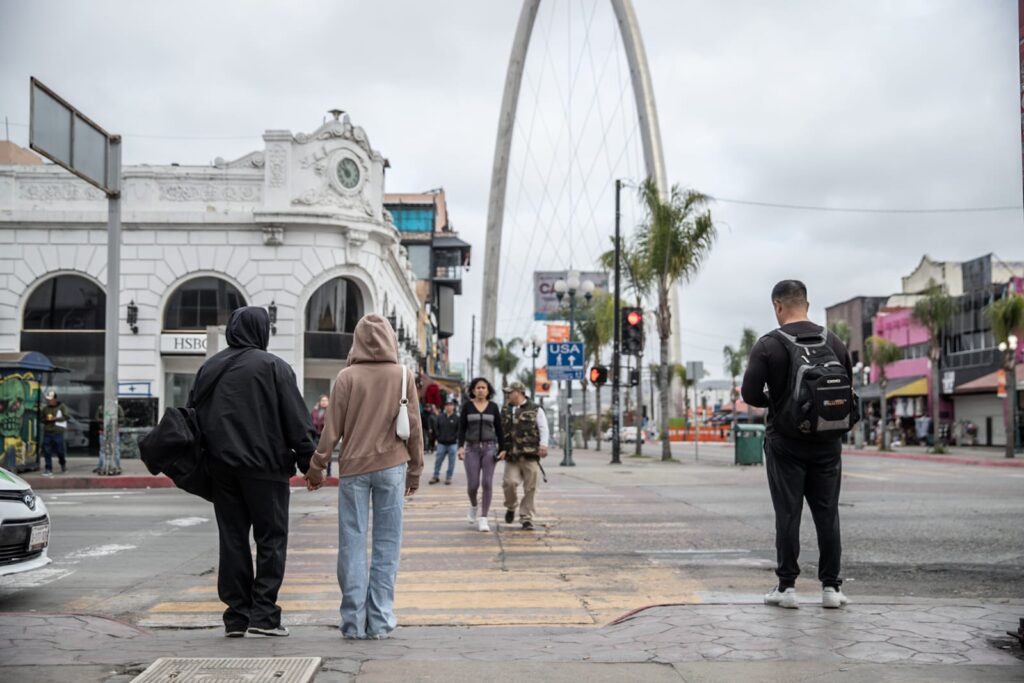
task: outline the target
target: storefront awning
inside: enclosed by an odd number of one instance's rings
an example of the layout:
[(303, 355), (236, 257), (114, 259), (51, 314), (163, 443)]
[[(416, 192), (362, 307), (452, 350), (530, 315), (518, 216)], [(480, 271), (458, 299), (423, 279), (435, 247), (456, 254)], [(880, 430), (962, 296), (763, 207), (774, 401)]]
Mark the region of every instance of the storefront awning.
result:
[(0, 353), (0, 369), (27, 370), (32, 370), (44, 372), (70, 372), (65, 368), (53, 365), (47, 356), (39, 352), (30, 351), (28, 352), (18, 352)]
[(928, 383), (926, 377), (920, 377), (905, 385), (896, 389), (891, 390), (887, 387), (886, 395), (888, 398), (928, 396)]
[[(886, 385), (885, 392), (887, 398), (906, 396), (923, 396), (927, 395), (927, 380), (923, 377), (906, 377), (902, 378), (889, 379)], [(867, 400), (879, 400), (881, 397), (881, 389), (879, 383), (877, 382), (862, 387), (857, 390), (862, 399)], [(903, 389), (913, 386), (911, 393), (904, 393)], [(916, 384), (920, 382), (924, 384), (918, 393)]]
[[(956, 388), (956, 395), (967, 394), (990, 393), (995, 393), (998, 388), (998, 380), (999, 370), (965, 383)], [(1018, 390), (1024, 390), (1024, 365), (1018, 365), (1016, 368), (1016, 384)]]

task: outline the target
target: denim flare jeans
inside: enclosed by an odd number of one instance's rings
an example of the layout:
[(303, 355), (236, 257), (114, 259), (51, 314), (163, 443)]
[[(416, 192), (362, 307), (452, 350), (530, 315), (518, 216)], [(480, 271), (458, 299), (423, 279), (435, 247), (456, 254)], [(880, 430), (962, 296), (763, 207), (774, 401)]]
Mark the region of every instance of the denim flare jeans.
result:
[[(339, 484), (339, 544), (337, 575), (342, 594), (340, 629), (345, 637), (358, 639), (378, 637), (389, 633), (397, 626), (393, 608), (395, 584), (399, 563), (407, 464), (400, 465), (366, 474), (340, 478)], [(372, 557), (367, 567), (367, 541), (371, 503), (373, 512)]]

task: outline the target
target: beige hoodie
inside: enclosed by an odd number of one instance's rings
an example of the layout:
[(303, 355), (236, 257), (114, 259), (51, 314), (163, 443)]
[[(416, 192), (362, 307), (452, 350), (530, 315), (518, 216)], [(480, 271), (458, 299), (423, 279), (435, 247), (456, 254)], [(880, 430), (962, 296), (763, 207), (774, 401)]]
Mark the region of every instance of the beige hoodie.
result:
[[(324, 427), (309, 470), (324, 470), (339, 439), (343, 439), (339, 460), (339, 477), (346, 477), (369, 473), (408, 463), (406, 488), (417, 490), (423, 465), (423, 441), (418, 396), (413, 373), (407, 368), (398, 365), (398, 350), (395, 332), (387, 320), (375, 313), (360, 319), (355, 329), (353, 346), (348, 358), (348, 364), (338, 375), (332, 390)], [(408, 442), (404, 442), (396, 436), (396, 422), (399, 406), (403, 370), (408, 374), (407, 391), (410, 431)]]

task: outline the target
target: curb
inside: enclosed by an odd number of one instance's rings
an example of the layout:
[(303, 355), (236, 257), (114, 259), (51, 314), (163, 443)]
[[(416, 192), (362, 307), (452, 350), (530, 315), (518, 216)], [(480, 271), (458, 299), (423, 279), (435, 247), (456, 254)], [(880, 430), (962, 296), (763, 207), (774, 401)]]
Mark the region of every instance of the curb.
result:
[[(123, 475), (101, 476), (76, 476), (56, 475), (52, 477), (32, 476), (23, 478), (35, 490), (71, 490), (94, 489), (128, 489), (175, 488), (172, 480), (164, 475)], [(300, 476), (293, 476), (288, 483), (293, 487), (306, 487), (305, 479)], [(335, 487), (339, 484), (336, 476), (326, 477), (323, 487)]]
[(843, 449), (843, 455), (853, 455), (871, 457), (937, 462), (988, 467), (1002, 467), (1019, 468), (1024, 467), (1024, 459), (1001, 459), (973, 458), (964, 456), (933, 454), (911, 453), (902, 453)]

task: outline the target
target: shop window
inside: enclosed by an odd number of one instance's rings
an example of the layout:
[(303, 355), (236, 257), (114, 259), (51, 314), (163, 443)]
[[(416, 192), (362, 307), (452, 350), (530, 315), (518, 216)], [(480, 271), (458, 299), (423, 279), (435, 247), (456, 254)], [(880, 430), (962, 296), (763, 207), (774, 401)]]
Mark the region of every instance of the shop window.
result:
[(357, 323), (364, 313), (364, 304), (358, 286), (350, 280), (342, 277), (333, 279), (316, 290), (307, 305), (305, 315), (305, 354), (307, 358), (344, 359), (351, 348), (353, 332)]
[(207, 326), (225, 325), (232, 311), (238, 308), (246, 306), (245, 300), (237, 289), (227, 281), (214, 277), (200, 277), (186, 282), (179, 286), (170, 298), (164, 313), (164, 330), (205, 330)]

